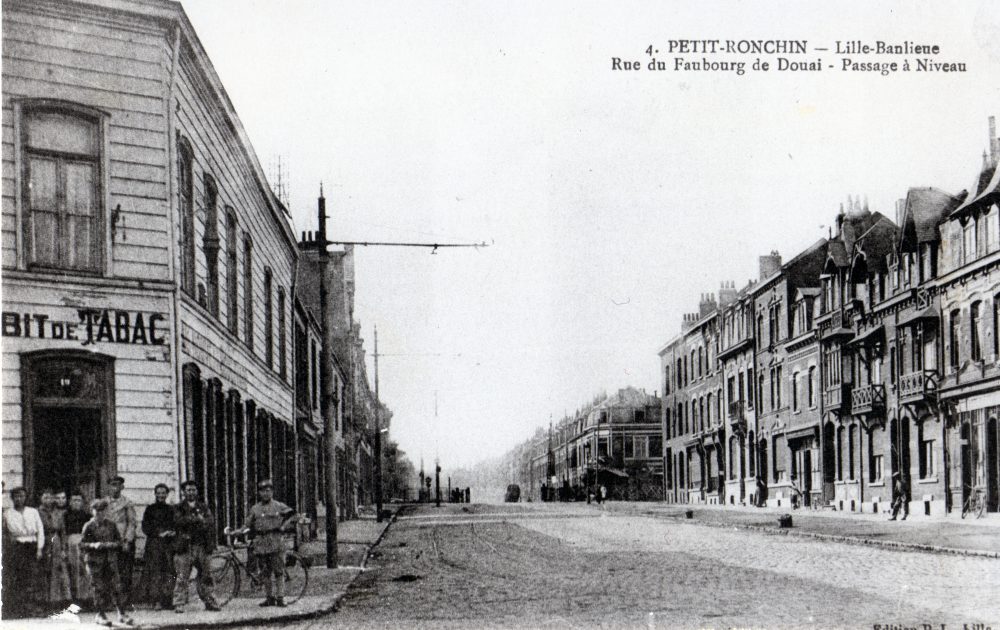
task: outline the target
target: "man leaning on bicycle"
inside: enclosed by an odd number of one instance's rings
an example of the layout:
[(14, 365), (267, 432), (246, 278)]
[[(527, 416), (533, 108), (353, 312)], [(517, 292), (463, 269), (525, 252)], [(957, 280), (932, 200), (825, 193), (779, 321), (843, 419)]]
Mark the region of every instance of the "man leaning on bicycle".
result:
[(273, 484), (271, 480), (262, 480), (258, 485), (258, 501), (250, 509), (244, 530), (248, 532), (252, 540), (251, 549), (254, 559), (265, 577), (266, 599), (259, 605), (284, 607), (285, 557), (285, 549), (282, 533), (288, 530), (296, 522), (297, 516), (292, 508), (274, 499)]

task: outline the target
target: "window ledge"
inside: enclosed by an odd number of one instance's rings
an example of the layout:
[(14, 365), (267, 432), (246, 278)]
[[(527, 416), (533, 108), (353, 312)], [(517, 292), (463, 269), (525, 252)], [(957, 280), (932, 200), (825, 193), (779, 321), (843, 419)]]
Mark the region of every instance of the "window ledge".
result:
[(885, 484), (883, 479), (882, 481), (874, 482), (870, 482), (867, 487), (885, 487)]
[(938, 483), (939, 479), (936, 477), (931, 477), (927, 478), (917, 479), (917, 484), (931, 484)]

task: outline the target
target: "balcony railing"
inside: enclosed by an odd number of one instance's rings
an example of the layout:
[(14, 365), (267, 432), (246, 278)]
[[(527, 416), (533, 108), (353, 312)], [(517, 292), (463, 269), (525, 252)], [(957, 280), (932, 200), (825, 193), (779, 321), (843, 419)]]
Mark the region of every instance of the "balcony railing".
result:
[(901, 399), (906, 399), (920, 397), (932, 392), (936, 389), (936, 380), (937, 374), (935, 370), (924, 370), (901, 375), (899, 382), (899, 395)]
[(845, 383), (835, 385), (825, 390), (824, 395), (824, 406), (831, 411), (843, 411), (851, 401), (851, 397), (849, 389), (849, 385)]
[(858, 387), (852, 390), (852, 414), (860, 414), (871, 413), (885, 409), (885, 389), (883, 385), (877, 384)]

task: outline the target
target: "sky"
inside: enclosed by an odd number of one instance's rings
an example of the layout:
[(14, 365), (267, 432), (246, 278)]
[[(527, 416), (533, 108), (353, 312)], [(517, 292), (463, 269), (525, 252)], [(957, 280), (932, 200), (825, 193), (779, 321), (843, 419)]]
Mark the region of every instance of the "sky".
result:
[[(953, 193), (971, 187), (988, 144), (987, 116), (1000, 114), (1000, 15), (990, 3), (887, 2), (550, 2), (461, 0), (334, 2), (315, 0), (190, 0), (182, 2), (267, 171), (281, 158), (296, 232), (315, 229), (316, 197), (323, 181), (334, 240), (446, 242), (487, 242), (480, 249), (357, 248), (356, 313), (371, 353), (374, 326), (378, 328), (380, 397), (393, 411), (391, 434), (416, 464), (439, 457), (445, 470), (498, 455), (599, 394), (628, 386), (660, 390), (658, 349), (679, 332), (682, 313), (696, 311), (701, 293), (716, 292), (723, 280), (741, 287), (757, 276), (758, 256), (777, 249), (786, 261), (826, 234), (847, 195), (866, 197), (872, 209), (894, 219), (894, 204), (911, 186), (934, 186)], [(966, 63), (965, 73), (844, 72), (834, 49), (836, 40), (939, 45), (935, 61)], [(670, 40), (808, 39), (808, 53), (789, 59), (821, 62), (821, 72), (774, 71), (777, 55), (668, 53)], [(699, 61), (771, 61), (769, 72), (674, 71), (675, 57)], [(613, 71), (613, 59), (667, 62), (668, 71)], [(886, 62), (925, 56), (867, 56), (862, 61)]]

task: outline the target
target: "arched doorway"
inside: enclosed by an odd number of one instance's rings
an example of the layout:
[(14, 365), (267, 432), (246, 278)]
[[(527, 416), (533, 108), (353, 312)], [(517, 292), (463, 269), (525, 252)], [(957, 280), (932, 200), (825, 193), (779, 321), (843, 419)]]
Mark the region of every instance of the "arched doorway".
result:
[(822, 469), (823, 493), (823, 501), (832, 501), (835, 497), (834, 489), (836, 466), (836, 460), (835, 429), (833, 423), (828, 421), (823, 427)]
[(83, 351), (62, 349), (21, 354), (23, 411), (22, 420), (25, 487), (32, 498), (45, 488), (82, 493), (87, 500), (103, 495), (107, 478), (117, 473), (114, 389), (114, 357)]

